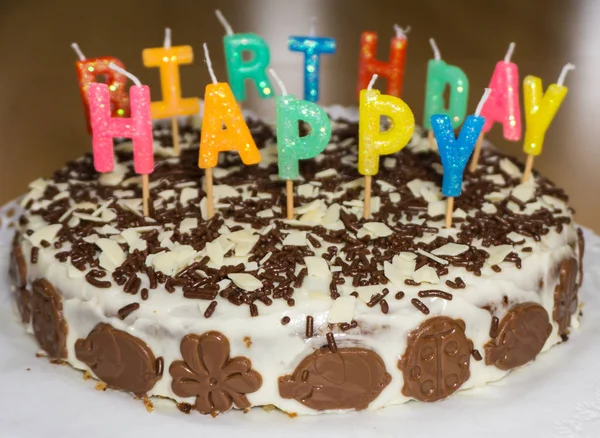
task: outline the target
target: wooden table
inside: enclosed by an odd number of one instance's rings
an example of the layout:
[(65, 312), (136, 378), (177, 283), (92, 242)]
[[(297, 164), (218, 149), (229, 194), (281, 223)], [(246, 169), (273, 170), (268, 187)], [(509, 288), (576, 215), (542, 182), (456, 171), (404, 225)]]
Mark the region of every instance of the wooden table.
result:
[[(322, 58), (322, 104), (354, 105), (359, 37), (363, 30), (376, 30), (381, 37), (380, 57), (386, 56), (393, 24), (410, 25), (408, 57), (403, 98), (412, 108), (419, 122), (422, 118), (426, 61), (432, 57), (427, 38), (435, 37), (445, 60), (464, 69), (469, 76), (471, 85), (470, 108), (474, 108), (498, 60), (502, 59), (510, 40), (517, 43), (514, 60), (519, 66), (521, 75), (532, 74), (542, 77), (545, 84), (555, 81), (564, 63), (571, 61), (578, 67), (567, 79), (570, 92), (549, 131), (543, 154), (535, 161), (535, 167), (568, 191), (580, 222), (600, 232), (600, 205), (597, 201), (600, 182), (600, 148), (596, 139), (598, 84), (600, 25), (600, 0), (514, 0), (492, 1), (470, 0), (446, 2), (439, 0), (402, 1), (396, 0), (205, 0), (152, 1), (140, 0), (89, 2), (78, 0), (59, 0), (51, 2), (7, 0), (0, 3), (0, 52), (3, 56), (0, 71), (0, 122), (2, 165), (0, 175), (0, 202), (4, 202), (26, 191), (28, 182), (41, 175), (49, 176), (66, 161), (90, 150), (90, 140), (86, 132), (73, 63), (76, 58), (69, 45), (75, 40), (89, 57), (112, 55), (124, 61), (128, 69), (153, 88), (155, 97), (159, 97), (159, 70), (143, 68), (141, 57), (142, 48), (162, 46), (164, 26), (173, 28), (173, 44), (191, 44), (195, 49), (197, 58), (194, 65), (181, 69), (184, 94), (201, 96), (209, 78), (202, 59), (201, 44), (208, 42), (217, 76), (226, 80), (221, 39), (224, 32), (212, 12), (218, 6), (228, 18), (235, 31), (261, 33), (271, 46), (273, 66), (294, 94), (302, 93), (302, 55), (287, 51), (287, 37), (292, 34), (306, 34), (312, 16), (318, 17), (317, 30), (320, 35), (337, 38), (337, 54)], [(521, 144), (504, 141), (498, 126), (489, 137), (501, 149), (522, 159)], [(268, 115), (273, 115), (273, 101), (259, 101), (253, 90), (245, 106)]]

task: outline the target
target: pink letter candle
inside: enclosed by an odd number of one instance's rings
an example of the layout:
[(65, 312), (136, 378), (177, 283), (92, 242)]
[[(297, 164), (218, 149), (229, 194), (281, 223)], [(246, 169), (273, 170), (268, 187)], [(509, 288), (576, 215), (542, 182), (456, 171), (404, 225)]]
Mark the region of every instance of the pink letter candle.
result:
[(154, 168), (152, 124), (150, 112), (150, 91), (148, 86), (143, 86), (137, 78), (119, 67), (111, 63), (110, 68), (127, 76), (136, 84), (129, 89), (131, 118), (115, 118), (111, 117), (109, 86), (103, 83), (92, 83), (89, 88), (88, 95), (90, 107), (90, 119), (92, 130), (92, 137), (95, 169), (99, 172), (111, 172), (114, 167), (114, 155), (113, 138), (131, 138), (133, 143), (134, 163), (135, 172), (143, 175), (143, 189), (144, 215), (148, 216), (148, 176)]

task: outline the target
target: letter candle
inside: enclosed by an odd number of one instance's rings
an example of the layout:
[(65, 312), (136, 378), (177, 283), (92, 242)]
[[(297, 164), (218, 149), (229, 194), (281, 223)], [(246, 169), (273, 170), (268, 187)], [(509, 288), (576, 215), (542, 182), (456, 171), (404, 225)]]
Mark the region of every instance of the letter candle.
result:
[(526, 165), (522, 180), (524, 182), (528, 181), (532, 172), (534, 157), (541, 154), (546, 132), (568, 91), (568, 88), (563, 85), (569, 71), (575, 69), (574, 64), (568, 63), (562, 69), (556, 84), (550, 84), (544, 94), (540, 77), (530, 76), (525, 77), (523, 84), (526, 127), (523, 149), (527, 156)]
[(123, 63), (116, 58), (110, 57), (86, 58), (80, 49), (77, 43), (72, 43), (71, 46), (77, 55), (79, 59), (75, 64), (77, 72), (81, 97), (84, 108), (84, 112), (89, 133), (92, 134), (92, 127), (90, 122), (89, 109), (88, 91), (90, 84), (96, 82), (97, 77), (101, 75), (105, 77), (109, 92), (111, 113), (112, 117), (129, 117), (129, 97), (125, 90), (125, 86), (127, 81), (127, 77), (120, 73), (109, 68), (111, 62), (124, 69)]
[(442, 194), (447, 197), (445, 224), (447, 228), (451, 228), (454, 205), (454, 198), (461, 194), (464, 170), (485, 122), (485, 118), (480, 116), (481, 109), (493, 90), (486, 88), (474, 114), (467, 117), (457, 138), (455, 138), (454, 131), (450, 117), (446, 114), (436, 114), (431, 116), (431, 124), (437, 143), (444, 171), (443, 175)]
[(204, 111), (201, 134), (198, 164), (198, 168), (205, 169), (206, 179), (207, 213), (209, 218), (213, 216), (214, 212), (213, 185), (212, 168), (218, 164), (218, 156), (221, 151), (238, 151), (243, 163), (247, 165), (260, 163), (261, 156), (230, 87), (227, 83), (218, 83), (214, 73), (207, 46), (204, 43), (205, 60), (213, 83), (207, 85), (205, 90)]
[[(232, 28), (220, 11), (215, 11), (217, 17), (225, 29), (226, 33), (223, 39), (226, 63), (229, 81), (229, 84), (237, 101), (242, 103), (246, 98), (245, 80), (250, 80), (254, 82), (261, 98), (273, 98), (272, 87), (267, 75), (266, 70), (270, 62), (270, 55), (269, 48), (263, 38), (258, 35), (253, 33), (239, 34), (234, 34)], [(242, 58), (245, 51), (251, 52), (252, 56), (250, 60), (246, 61)]]
[(334, 54), (337, 46), (334, 38), (316, 37), (315, 24), (315, 19), (313, 16), (310, 34), (309, 36), (291, 36), (288, 40), (288, 47), (290, 51), (305, 53), (304, 60), (304, 100), (316, 103), (319, 99), (319, 79), (320, 72), (319, 68), (320, 62), (320, 56), (323, 54)]
[(180, 155), (178, 116), (199, 114), (200, 106), (199, 99), (195, 97), (182, 99), (179, 72), (179, 65), (184, 64), (191, 64), (193, 60), (193, 49), (189, 46), (171, 46), (171, 30), (166, 27), (163, 47), (144, 49), (142, 53), (143, 62), (146, 67), (159, 67), (160, 72), (162, 96), (163, 100), (151, 103), (152, 118), (171, 118), (172, 126), (173, 146), (175, 154)]
[(497, 63), (490, 81), (489, 87), (492, 91), (490, 96), (485, 103), (480, 114), (485, 118), (485, 123), (481, 134), (476, 144), (469, 170), (474, 173), (478, 164), (485, 133), (489, 131), (496, 122), (503, 124), (503, 132), (504, 138), (510, 141), (518, 141), (521, 137), (521, 115), (519, 97), (519, 74), (517, 64), (510, 62), (515, 48), (515, 43), (511, 41), (506, 54), (504, 60)]
[[(407, 104), (397, 97), (386, 95), (381, 95), (379, 91), (371, 89), (378, 76), (374, 74), (367, 88), (360, 93), (359, 117), (359, 137), (358, 170), (365, 178), (364, 219), (370, 219), (371, 177), (378, 173), (380, 155), (392, 154), (398, 152), (408, 144), (414, 131), (414, 116)], [(387, 131), (381, 132), (381, 119), (383, 115), (391, 120), (391, 126)]]
[(90, 83), (88, 94), (90, 109), (90, 119), (92, 130), (92, 138), (95, 169), (99, 172), (111, 172), (114, 167), (114, 153), (113, 138), (131, 138), (133, 143), (134, 165), (135, 172), (142, 175), (142, 188), (143, 210), (144, 216), (149, 216), (149, 175), (154, 169), (153, 140), (152, 121), (150, 111), (150, 90), (148, 86), (142, 85), (138, 78), (113, 63), (109, 63), (109, 68), (131, 79), (135, 85), (131, 86), (129, 95), (131, 118), (117, 118), (111, 117), (110, 96), (109, 86), (104, 83)]
[[(453, 128), (457, 129), (462, 123), (466, 114), (469, 88), (469, 82), (465, 73), (459, 68), (448, 64), (442, 60), (440, 51), (432, 37), (429, 41), (435, 57), (428, 62), (426, 90), (425, 102), (424, 127), (429, 130), (428, 138), (432, 145), (434, 141), (434, 136), (431, 130), (431, 115), (438, 114), (445, 114), (449, 116), (451, 120)], [(445, 106), (444, 97), (444, 88), (449, 85), (450, 93), (447, 107)]]
[(402, 90), (405, 66), (407, 46), (408, 42), (407, 37), (410, 27), (403, 29), (399, 25), (394, 25), (395, 37), (391, 40), (389, 60), (387, 62), (376, 60), (378, 34), (374, 32), (364, 32), (361, 36), (359, 59), (359, 68), (357, 90), (359, 97), (361, 92), (365, 89), (374, 74), (387, 78), (387, 87), (386, 94), (400, 98)]
[[(293, 95), (288, 94), (286, 87), (273, 69), (268, 70), (281, 88), (281, 95), (276, 97), (277, 146), (278, 154), (278, 166), (279, 176), (286, 181), (287, 213), (287, 219), (293, 219), (294, 200), (293, 195), (293, 181), (299, 177), (299, 160), (314, 158), (325, 149), (331, 137), (331, 124), (327, 113), (315, 103), (305, 100), (296, 100)], [(310, 132), (305, 137), (300, 137), (298, 126), (300, 122), (305, 122), (311, 127)]]

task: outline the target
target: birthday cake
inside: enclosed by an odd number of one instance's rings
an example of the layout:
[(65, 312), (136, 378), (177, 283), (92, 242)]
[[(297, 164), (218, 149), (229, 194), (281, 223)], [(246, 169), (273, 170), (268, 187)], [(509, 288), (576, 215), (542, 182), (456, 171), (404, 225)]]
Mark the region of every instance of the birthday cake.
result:
[(483, 150), (476, 173), (465, 172), (462, 195), (456, 199), (452, 228), (444, 227), (444, 201), (440, 192), (442, 168), (437, 151), (418, 130), (406, 148), (383, 158), (372, 191), (370, 220), (363, 219), (364, 179), (357, 172), (357, 124), (341, 120), (332, 122), (332, 139), (323, 154), (301, 163), (301, 180), (295, 184), (293, 220), (286, 220), (285, 183), (277, 177), (276, 141), (271, 127), (254, 119), (249, 126), (263, 159), (258, 166), (243, 166), (237, 153), (220, 153), (218, 168), (213, 168), (215, 215), (208, 219), (202, 170), (197, 167), (199, 129), (181, 125), (182, 156), (173, 156), (170, 130), (159, 126), (154, 129), (156, 164), (150, 179), (151, 210), (148, 218), (142, 215), (140, 177), (134, 173), (131, 142), (117, 144), (114, 172), (97, 174), (90, 154), (67, 164), (50, 178), (35, 180), (21, 203), (24, 208), (12, 246), (11, 280), (20, 318), (47, 356), (90, 374), (104, 385), (143, 397), (159, 396), (173, 400), (182, 411), (209, 414), (272, 405), (292, 415), (380, 408), (413, 400), (431, 402), (500, 379), (567, 338), (579, 319), (577, 292), (582, 280), (583, 239), (574, 224), (564, 191), (536, 173), (529, 182), (521, 185), (522, 166), (490, 148)]

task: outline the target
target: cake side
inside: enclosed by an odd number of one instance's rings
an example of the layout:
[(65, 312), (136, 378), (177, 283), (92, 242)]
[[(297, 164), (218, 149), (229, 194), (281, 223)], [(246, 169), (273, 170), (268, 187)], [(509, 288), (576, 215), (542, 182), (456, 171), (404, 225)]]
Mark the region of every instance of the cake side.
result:
[[(196, 166), (197, 148), (184, 149), (181, 158), (170, 157), (170, 134), (161, 128), (155, 132), (161, 156), (151, 177), (153, 209), (150, 219), (140, 216), (141, 188), (132, 168), (130, 143), (118, 145), (116, 172), (97, 177), (89, 155), (68, 165), (49, 180), (37, 180), (23, 201), (26, 211), (13, 250), (13, 284), (22, 319), (49, 354), (93, 373), (111, 386), (138, 394), (159, 395), (192, 405), (204, 413), (272, 404), (287, 412), (308, 414), (331, 410), (377, 408), (414, 399), (430, 401), (498, 379), (564, 339), (578, 320), (577, 301), (582, 245), (563, 191), (538, 175), (532, 184), (520, 184), (520, 168), (511, 160), (492, 150), (485, 151), (476, 174), (466, 174), (462, 196), (456, 199), (455, 228), (444, 229), (439, 156), (419, 133), (405, 150), (384, 159), (373, 189), (372, 220), (362, 220), (362, 180), (356, 170), (356, 124), (335, 122), (332, 142), (324, 154), (303, 164), (302, 174), (307, 181), (296, 184), (295, 221), (285, 220), (283, 182), (277, 179), (276, 148), (271, 129), (258, 121), (250, 125), (263, 157), (260, 166), (242, 167), (236, 155), (224, 155), (214, 173), (217, 216), (207, 221), (201, 171)], [(196, 146), (199, 132), (190, 128), (182, 130), (183, 141)]]

